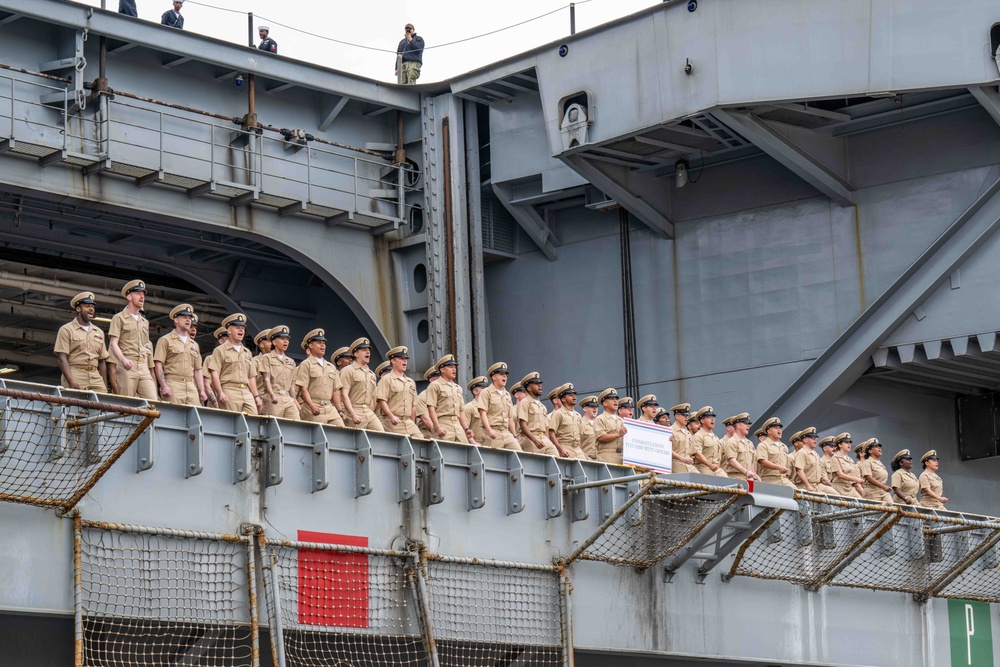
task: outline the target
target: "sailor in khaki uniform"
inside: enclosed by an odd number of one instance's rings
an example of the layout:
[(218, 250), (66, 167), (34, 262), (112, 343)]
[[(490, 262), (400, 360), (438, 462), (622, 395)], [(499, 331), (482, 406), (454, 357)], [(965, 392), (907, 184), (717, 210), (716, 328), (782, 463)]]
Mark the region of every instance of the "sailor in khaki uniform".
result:
[(548, 439), (558, 451), (559, 456), (584, 460), (590, 460), (581, 447), (583, 419), (579, 413), (575, 411), (577, 393), (572, 383), (566, 383), (556, 388), (556, 396), (560, 402), (560, 408), (549, 416), (548, 425)]
[(866, 441), (858, 443), (855, 447), (854, 445), (853, 451), (857, 460), (857, 464), (859, 468), (866, 458), (865, 445)]
[(449, 354), (444, 356), (434, 364), (442, 377), (427, 388), (425, 399), (434, 437), (464, 444), (469, 444), (472, 431), (464, 416), (464, 396), (461, 388), (455, 381), (457, 374), (457, 361), (453, 355)]
[(539, 453), (554, 456), (558, 455), (558, 451), (548, 438), (548, 419), (547, 410), (540, 400), (543, 382), (538, 372), (530, 372), (520, 382), (527, 392), (527, 397), (517, 405), (517, 421), (521, 430), (519, 441), (522, 450), (531, 453)]
[(595, 460), (597, 455), (597, 449), (596, 436), (593, 424), (597, 416), (600, 406), (597, 396), (587, 396), (580, 403), (583, 413), (583, 417), (581, 423), (581, 449), (589, 459)]
[(340, 376), (344, 408), (348, 417), (345, 421), (347, 426), (353, 426), (368, 430), (385, 431), (374, 411), (377, 382), (374, 372), (368, 366), (371, 354), (371, 344), (368, 338), (359, 338), (353, 342), (348, 351), (354, 355), (355, 362), (340, 370)]
[(792, 487), (792, 482), (788, 479), (789, 464), (787, 447), (781, 440), (783, 426), (779, 418), (773, 417), (766, 420), (761, 429), (767, 437), (757, 446), (755, 456), (757, 463), (757, 470), (762, 482), (782, 485)]
[(921, 458), (924, 470), (919, 477), (920, 491), (920, 506), (931, 509), (945, 509), (945, 504), (949, 499), (943, 495), (943, 480), (937, 473), (939, 466), (939, 459), (935, 450), (929, 450)]
[(331, 354), (330, 361), (334, 363), (337, 369), (340, 370), (350, 365), (354, 362), (354, 355), (350, 352), (350, 348), (345, 346), (337, 349)]
[(807, 491), (828, 494), (836, 494), (835, 490), (830, 486), (822, 481), (824, 477), (823, 466), (819, 457), (816, 453), (818, 432), (813, 426), (799, 432), (800, 438), (803, 445), (793, 457), (793, 465), (796, 474), (793, 480), (796, 487)]
[(674, 426), (672, 430), (672, 469), (674, 473), (686, 473), (697, 472), (691, 452), (690, 434), (687, 429), (687, 424), (690, 418), (690, 403), (682, 403), (672, 407), (671, 411), (674, 416)]
[(819, 440), (818, 449), (822, 451), (821, 461), (822, 483), (826, 484), (832, 487), (832, 480), (833, 476), (830, 467), (830, 463), (835, 452), (834, 436), (827, 436)]
[(695, 413), (694, 418), (701, 424), (701, 428), (692, 440), (692, 451), (696, 464), (697, 471), (702, 474), (727, 477), (722, 465), (723, 447), (714, 431), (716, 414), (711, 406), (704, 406)]
[(290, 328), (284, 325), (279, 325), (269, 329), (268, 338), (271, 350), (255, 359), (259, 376), (258, 387), (263, 392), (262, 411), (265, 415), (288, 419), (299, 419), (300, 411), (293, 396), (297, 369), (295, 361), (286, 355), (290, 342)]
[(341, 427), (345, 426), (343, 417), (340, 372), (333, 363), (325, 360), (326, 345), (325, 330), (318, 328), (309, 332), (304, 336), (301, 346), (307, 353), (307, 358), (299, 364), (295, 374), (294, 383), (298, 390), (299, 416), (300, 420)]
[(626, 397), (619, 399), (617, 414), (621, 419), (632, 419), (634, 416), (635, 403), (632, 397)]
[(484, 432), (482, 423), (479, 417), (479, 412), (475, 405), (476, 400), (483, 389), (490, 384), (488, 379), (484, 376), (477, 376), (466, 385), (473, 397), (472, 400), (466, 403), (463, 408), (466, 420), (472, 431), (474, 440), (479, 443), (483, 442), (484, 436)]
[(417, 397), (416, 384), (406, 373), (408, 366), (408, 347), (398, 346), (388, 350), (387, 360), (390, 370), (379, 379), (375, 395), (380, 409), (382, 423), (386, 431), (418, 438), (422, 436), (415, 422), (416, 416), (415, 406)]
[(655, 414), (657, 413), (659, 406), (656, 395), (649, 394), (639, 399), (638, 406), (640, 413), (638, 420), (644, 422), (653, 423)]
[(252, 372), (258, 387), (262, 394), (263, 403), (268, 402), (264, 393), (263, 370), (260, 365), (264, 356), (270, 352), (272, 348), (269, 338), (270, 329), (263, 329), (254, 336), (253, 342), (258, 351), (257, 355), (253, 357), (253, 361)]
[(803, 435), (804, 431), (798, 431), (793, 434), (790, 439), (793, 449), (788, 455), (788, 464), (789, 470), (788, 477), (792, 484), (796, 484), (797, 475), (794, 463), (796, 455), (799, 451), (803, 449)]
[(182, 304), (172, 309), (170, 316), (175, 326), (173, 331), (161, 337), (157, 342), (153, 356), (155, 371), (163, 400), (175, 404), (194, 406), (201, 405), (207, 398), (201, 370), (202, 360), (199, 347), (191, 334), (191, 322), (194, 315), (193, 307), (189, 304)]
[(156, 383), (152, 374), (153, 364), (153, 348), (149, 338), (149, 324), (142, 312), (146, 291), (145, 283), (140, 280), (133, 280), (125, 285), (121, 292), (127, 303), (126, 307), (112, 318), (109, 330), (109, 352), (117, 366), (117, 387), (120, 395), (133, 396), (157, 401)]
[(484, 426), (485, 438), (482, 444), (494, 448), (522, 451), (513, 434), (515, 426), (514, 407), (510, 394), (505, 390), (508, 376), (508, 365), (503, 362), (496, 362), (488, 369), (487, 376), (492, 384), (482, 390), (476, 400), (476, 406), (480, 414), (480, 419)]
[(595, 437), (597, 444), (597, 461), (621, 465), (623, 461), (623, 437), (628, 431), (619, 415), (618, 394), (614, 388), (607, 388), (599, 395), (599, 402), (604, 406), (604, 412), (594, 420)]
[(916, 505), (920, 484), (917, 476), (911, 472), (913, 465), (913, 458), (908, 449), (903, 449), (894, 456), (891, 466), (893, 470), (891, 481), (895, 504)]
[(432, 366), (423, 375), (424, 380), (428, 382), (428, 386), (422, 391), (418, 393), (415, 403), (416, 423), (422, 435), (427, 439), (436, 439), (437, 435), (434, 431), (430, 419), (427, 407), (426, 398), (427, 391), (433, 383), (440, 380), (441, 374), (439, 370)]
[(243, 313), (236, 313), (225, 318), (222, 323), (229, 332), (228, 340), (214, 350), (206, 364), (212, 376), (212, 384), (222, 408), (236, 412), (243, 412), (249, 414), (259, 414), (262, 403), (255, 380), (252, 376), (253, 363), (251, 353), (243, 343), (247, 318)]
[(883, 448), (877, 438), (872, 438), (863, 442), (866, 457), (859, 467), (860, 476), (866, 481), (863, 493), (864, 498), (888, 504), (892, 502), (892, 487), (887, 484), (889, 474), (881, 460)]
[(387, 360), (378, 365), (375, 370), (376, 380), (380, 381), (383, 376), (387, 374), (392, 370), (391, 363)]
[(749, 479), (756, 480), (761, 479), (755, 470), (755, 447), (747, 437), (752, 422), (748, 413), (741, 413), (728, 419), (734, 430), (733, 437), (729, 438), (723, 445), (723, 469), (728, 477), (745, 481)]
[[(212, 351), (203, 356), (203, 361), (201, 371), (204, 385), (208, 396), (206, 403), (209, 407), (218, 408), (219, 404), (212, 383), (211, 373), (208, 368), (207, 361), (211, 357)], [(216, 347), (220, 346), (228, 340), (228, 330), (221, 326), (214, 331), (213, 336), (216, 341)]]
[[(737, 417), (733, 416), (723, 420), (723, 425), (725, 429), (725, 435), (719, 439), (724, 450), (726, 445), (735, 435), (735, 428), (732, 421)], [(725, 456), (723, 460), (725, 463)]]
[(658, 408), (653, 418), (654, 423), (662, 426), (669, 427), (671, 426), (670, 414), (668, 410), (662, 408)]
[(514, 409), (514, 429), (512, 433), (515, 439), (519, 442), (521, 435), (521, 431), (519, 421), (517, 418), (517, 408), (521, 402), (526, 399), (528, 395), (526, 389), (518, 382), (508, 389), (509, 391)]
[(552, 404), (552, 410), (549, 414), (553, 413), (562, 407), (562, 403), (558, 396), (558, 391), (561, 385), (554, 388), (548, 393), (547, 398)]
[(93, 322), (95, 315), (95, 295), (91, 292), (85, 292), (75, 295), (70, 303), (72, 308), (76, 310), (76, 317), (70, 322), (62, 326), (58, 331), (54, 348), (62, 374), (60, 382), (66, 387), (73, 389), (96, 391), (106, 393), (107, 389), (104, 378), (107, 374), (107, 363), (108, 354), (105, 344), (104, 332)]
[(857, 465), (849, 455), (853, 441), (850, 433), (844, 432), (835, 437), (834, 443), (836, 447), (836, 452), (829, 462), (830, 476), (833, 483), (832, 485), (838, 495), (861, 498), (861, 492), (864, 481), (860, 476)]

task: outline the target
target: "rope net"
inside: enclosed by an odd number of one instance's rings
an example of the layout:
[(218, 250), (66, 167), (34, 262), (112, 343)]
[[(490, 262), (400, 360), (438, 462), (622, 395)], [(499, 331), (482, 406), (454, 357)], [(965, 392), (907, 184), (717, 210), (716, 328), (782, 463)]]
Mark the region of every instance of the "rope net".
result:
[(470, 563), (462, 559), (433, 556), (427, 565), (427, 583), (429, 594), (429, 605), (439, 662), (442, 667), (484, 667), (498, 665), (536, 666), (541, 667), (561, 665), (563, 657), (564, 622), (562, 617), (560, 575), (554, 566), (530, 566), (516, 564)]
[(798, 512), (778, 511), (750, 536), (738, 552), (729, 575), (781, 580), (817, 589), (828, 582), (856, 551), (877, 542), (883, 531), (888, 530), (898, 518), (893, 507), (861, 500), (843, 499), (797, 494)]
[(884, 537), (850, 563), (831, 581), (832, 585), (911, 593), (920, 597), (952, 597), (995, 602), (1000, 601), (1000, 577), (997, 542), (1000, 537), (1000, 522), (990, 526), (988, 522), (970, 521), (963, 523), (963, 519), (919, 514), (907, 511)]
[(252, 665), (255, 621), (248, 568), (252, 562), (246, 539), (233, 536), (183, 536), (182, 532), (83, 522), (77, 536), (79, 552), (76, 567), (80, 582), (78, 639), (78, 665), (93, 667), (113, 667), (195, 665)]
[(0, 500), (69, 510), (78, 502), (159, 414), (153, 410), (8, 389), (0, 386)]
[[(280, 626), (286, 664), (291, 667), (402, 665), (426, 665), (416, 606), (415, 590), (412, 582), (413, 554), (341, 545), (268, 540), (263, 565), (268, 615), (272, 634)], [(274, 595), (273, 582), (277, 583), (278, 596)]]
[(617, 518), (604, 524), (598, 532), (599, 536), (576, 558), (601, 561), (618, 566), (627, 566), (645, 569), (674, 554), (699, 533), (703, 528), (742, 496), (735, 487), (716, 487), (659, 480), (637, 492), (644, 494), (641, 499), (623, 510), (619, 509)]

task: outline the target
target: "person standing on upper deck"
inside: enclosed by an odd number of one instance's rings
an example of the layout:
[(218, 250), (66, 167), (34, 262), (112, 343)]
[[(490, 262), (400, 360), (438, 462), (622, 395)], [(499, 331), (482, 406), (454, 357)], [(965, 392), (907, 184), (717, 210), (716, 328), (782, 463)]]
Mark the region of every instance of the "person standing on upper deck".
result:
[(258, 31), (261, 42), (257, 48), (262, 51), (277, 54), (277, 43), (269, 37), (269, 26), (262, 25), (258, 27)]
[(181, 10), (183, 6), (184, 0), (173, 0), (172, 9), (165, 11), (161, 17), (161, 25), (179, 29), (183, 29), (184, 25), (184, 18), (181, 14)]
[(375, 406), (375, 395), (377, 387), (377, 378), (369, 366), (371, 351), (370, 339), (360, 338), (353, 342), (348, 351), (354, 355), (355, 362), (340, 370), (344, 408), (349, 419), (345, 418), (345, 425), (375, 431), (385, 431), (384, 427), (374, 412)]
[(138, 17), (137, 8), (135, 0), (119, 0), (119, 4), (118, 13), (128, 16), (134, 17)]
[(54, 349), (62, 373), (61, 384), (72, 389), (92, 390), (104, 393), (108, 391), (104, 379), (107, 373), (106, 359), (108, 358), (103, 331), (93, 321), (95, 314), (95, 295), (91, 292), (84, 292), (75, 296), (71, 301), (71, 307), (77, 312), (74, 320), (62, 326), (58, 332)]
[(420, 71), (422, 64), (422, 55), (424, 48), (424, 41), (422, 37), (418, 36), (412, 23), (407, 23), (404, 28), (404, 37), (400, 42), (397, 49), (396, 75), (400, 75), (399, 66), (402, 70), (400, 82), (404, 84), (415, 84), (420, 75)]
[(117, 387), (120, 394), (154, 400), (158, 399), (153, 371), (153, 347), (149, 338), (149, 323), (143, 313), (146, 290), (145, 283), (141, 280), (133, 280), (126, 284), (120, 292), (127, 303), (126, 307), (113, 317), (109, 329), (109, 352), (117, 366)]

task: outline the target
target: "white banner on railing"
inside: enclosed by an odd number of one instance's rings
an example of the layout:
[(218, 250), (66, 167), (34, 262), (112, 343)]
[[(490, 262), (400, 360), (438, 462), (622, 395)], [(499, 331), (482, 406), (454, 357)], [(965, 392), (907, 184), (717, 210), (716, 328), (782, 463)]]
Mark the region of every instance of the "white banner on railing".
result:
[(623, 419), (627, 432), (623, 439), (623, 460), (626, 465), (634, 465), (652, 469), (661, 472), (672, 473), (672, 428), (656, 424), (630, 419)]

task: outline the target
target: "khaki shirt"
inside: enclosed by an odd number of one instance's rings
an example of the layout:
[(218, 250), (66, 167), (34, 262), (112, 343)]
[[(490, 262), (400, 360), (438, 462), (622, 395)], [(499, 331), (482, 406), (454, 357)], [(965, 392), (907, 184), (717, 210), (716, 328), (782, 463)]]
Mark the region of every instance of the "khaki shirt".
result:
[(672, 432), (672, 451), (678, 455), (691, 458), (691, 437), (686, 427), (682, 427), (674, 425), (671, 426)]
[(490, 385), (481, 391), (475, 402), (476, 409), (486, 410), (487, 421), (492, 429), (509, 429), (508, 421), (514, 413), (514, 407), (509, 393), (504, 389)]
[(104, 332), (95, 324), (91, 323), (86, 331), (76, 319), (60, 327), (58, 331), (54, 349), (54, 354), (67, 353), (70, 367), (90, 367), (96, 371), (99, 362), (107, 359), (109, 355), (105, 346)]
[(575, 411), (563, 407), (553, 412), (549, 419), (548, 428), (554, 432), (557, 440), (561, 446), (572, 451), (581, 446), (583, 419), (581, 415)]
[(919, 503), (923, 507), (933, 509), (945, 509), (945, 505), (939, 501), (925, 494), (927, 490), (939, 496), (943, 496), (943, 481), (941, 477), (935, 473), (928, 470), (924, 470), (919, 477), (919, 483), (921, 491), (921, 495)]
[(158, 339), (152, 360), (162, 363), (164, 376), (168, 379), (179, 379), (184, 382), (193, 382), (195, 374), (201, 371), (202, 365), (199, 345), (189, 336), (187, 342), (183, 341), (175, 330)]
[(437, 437), (437, 434), (432, 432), (428, 414), (426, 399), (427, 390), (425, 387), (425, 391), (419, 392), (415, 401), (415, 411), (417, 418), (417, 424), (422, 433), (432, 439)]
[(207, 370), (218, 372), (220, 384), (224, 387), (228, 385), (239, 385), (248, 386), (252, 369), (252, 355), (244, 344), (241, 350), (237, 350), (228, 340), (224, 345), (217, 346), (206, 362)]
[[(718, 437), (711, 431), (700, 430), (692, 439), (692, 447), (693, 451), (701, 454), (710, 464), (721, 465), (722, 459), (723, 448)], [(702, 468), (708, 467), (696, 459), (694, 463)]]
[[(814, 488), (820, 484), (823, 473), (823, 464), (813, 450), (804, 447), (794, 454), (793, 464), (795, 470), (802, 470), (809, 483)], [(805, 489), (807, 487), (802, 482), (798, 474), (795, 474), (792, 480), (796, 487)]]
[(375, 396), (377, 400), (385, 400), (390, 411), (394, 416), (400, 419), (412, 419), (415, 403), (417, 399), (416, 385), (414, 380), (404, 375), (399, 375), (393, 372), (388, 372), (378, 382)]
[(367, 367), (362, 367), (358, 362), (354, 362), (340, 370), (340, 381), (354, 409), (366, 409), (375, 410), (375, 396), (377, 385), (377, 380), (373, 371)]
[[(787, 447), (783, 442), (773, 440), (769, 438), (757, 446), (755, 454), (755, 459), (759, 462), (765, 460), (769, 461), (773, 464), (790, 468)], [(788, 476), (777, 470), (771, 469), (758, 464), (757, 468), (757, 472), (762, 481), (776, 480)]]
[[(341, 375), (334, 364), (310, 355), (307, 359), (300, 363), (295, 373), (294, 382), (295, 386), (302, 387), (307, 390), (314, 405), (331, 405), (333, 393), (341, 389)], [(300, 399), (300, 404), (305, 407), (305, 402)]]
[(517, 418), (519, 425), (521, 420), (524, 420), (527, 425), (528, 430), (537, 437), (547, 440), (547, 432), (549, 428), (547, 410), (540, 400), (530, 396), (528, 396), (517, 405)]
[[(607, 434), (619, 432), (624, 425), (623, 419), (615, 414), (609, 414), (606, 412), (600, 415), (595, 419), (593, 424), (595, 435), (595, 439)], [(622, 453), (623, 437), (618, 437), (608, 442), (597, 442), (596, 447), (598, 451), (612, 450), (617, 453)]]
[[(292, 395), (292, 390), (297, 373), (297, 368), (294, 360), (287, 356), (282, 359), (277, 352), (273, 351), (255, 358), (257, 371), (260, 376), (266, 373), (270, 376), (271, 387), (276, 395), (288, 396)], [(261, 378), (258, 382), (258, 391), (263, 392), (265, 389)]]
[(478, 442), (483, 442), (484, 431), (478, 410), (475, 405), (475, 399), (466, 403), (463, 409), (467, 422), (472, 430), (474, 439)]
[(596, 458), (597, 453), (596, 442), (596, 435), (593, 423), (582, 417), (581, 424), (580, 448), (586, 455), (592, 459)]
[(456, 383), (441, 378), (427, 387), (425, 399), (428, 407), (433, 406), (439, 422), (445, 418), (457, 417), (461, 413), (464, 406), (464, 397), (462, 388)]
[[(884, 465), (881, 461), (869, 457), (859, 464), (859, 476), (863, 478), (870, 475), (875, 481), (885, 485), (888, 478), (888, 473)], [(867, 483), (863, 486), (864, 492), (864, 497), (873, 500), (883, 500), (886, 492), (874, 485)]]
[(845, 480), (836, 475), (837, 471), (852, 477), (860, 477), (858, 466), (850, 457), (845, 454), (836, 454), (831, 459), (829, 464), (830, 476), (833, 487), (838, 494), (845, 495), (858, 495), (854, 483)]
[(751, 472), (755, 472), (755, 451), (752, 443), (748, 440), (740, 438), (734, 436), (725, 442), (722, 455), (723, 459), (722, 466), (727, 475), (734, 478), (745, 479), (745, 475), (739, 472), (730, 462), (730, 458), (735, 458), (738, 464), (745, 470)]
[(109, 330), (109, 337), (117, 337), (119, 348), (123, 356), (133, 361), (137, 360), (149, 368), (153, 368), (153, 348), (149, 336), (149, 321), (140, 314), (137, 319), (132, 316), (126, 308), (113, 316)]
[[(904, 497), (916, 499), (920, 485), (918, 478), (910, 471), (899, 468), (895, 471), (892, 476), (891, 486), (901, 492)], [(894, 502), (897, 504), (904, 504), (904, 501), (900, 499), (893, 493)]]

